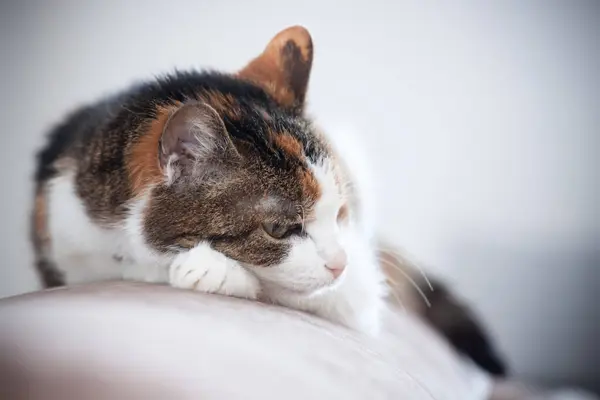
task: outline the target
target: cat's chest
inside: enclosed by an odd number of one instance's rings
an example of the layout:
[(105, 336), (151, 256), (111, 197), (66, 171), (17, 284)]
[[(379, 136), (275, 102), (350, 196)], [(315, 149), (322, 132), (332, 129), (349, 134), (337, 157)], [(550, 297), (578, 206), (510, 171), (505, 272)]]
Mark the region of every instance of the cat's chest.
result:
[(52, 181), (48, 188), (48, 225), (51, 241), (51, 256), (54, 263), (65, 277), (67, 284), (117, 279), (126, 279), (142, 281), (165, 281), (167, 278), (165, 261), (158, 258), (140, 257), (140, 253), (147, 254), (146, 249), (139, 249), (138, 240), (131, 240), (131, 233), (118, 224), (110, 228), (103, 227), (96, 223), (88, 216), (81, 200), (76, 194), (72, 177), (64, 176)]

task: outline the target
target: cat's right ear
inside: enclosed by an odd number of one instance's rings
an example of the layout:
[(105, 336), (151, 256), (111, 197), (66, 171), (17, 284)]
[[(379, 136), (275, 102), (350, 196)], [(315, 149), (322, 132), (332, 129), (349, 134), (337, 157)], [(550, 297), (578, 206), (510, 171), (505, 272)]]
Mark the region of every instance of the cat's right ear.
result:
[(313, 46), (312, 39), (308, 31), (300, 26), (293, 26), (278, 33), (269, 43), (262, 53), (238, 73), (239, 77), (250, 81), (262, 87), (281, 106), (296, 114), (301, 114), (303, 110), (308, 86), (313, 57)]
[(159, 145), (159, 158), (160, 166), (170, 182), (181, 176), (205, 175), (208, 171), (213, 171), (220, 166), (229, 161), (233, 162), (238, 160), (240, 156), (230, 138), (223, 121), (215, 109), (204, 103), (184, 104), (170, 116), (164, 128)]

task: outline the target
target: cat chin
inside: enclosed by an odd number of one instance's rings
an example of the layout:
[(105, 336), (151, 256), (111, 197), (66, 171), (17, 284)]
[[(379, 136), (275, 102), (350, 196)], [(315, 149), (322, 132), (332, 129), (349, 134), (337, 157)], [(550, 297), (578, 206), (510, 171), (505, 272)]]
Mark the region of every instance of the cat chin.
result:
[(336, 291), (342, 284), (346, 278), (346, 273), (344, 273), (335, 280), (319, 288), (309, 291), (303, 292), (307, 298), (317, 298), (320, 296)]
[(274, 282), (263, 282), (262, 284), (263, 292), (267, 294), (271, 298), (275, 300), (280, 297), (291, 297), (299, 299), (317, 299), (322, 296), (336, 291), (338, 289), (345, 279), (346, 274), (344, 273), (337, 279), (331, 282), (326, 283), (323, 285), (316, 288), (307, 289), (291, 287), (290, 282), (284, 285)]
[(274, 283), (262, 284), (262, 296), (264, 301), (311, 313), (332, 322), (369, 335), (376, 336), (380, 330), (380, 315), (383, 305), (378, 285), (365, 292), (354, 287), (355, 281), (350, 275), (347, 279), (343, 275), (333, 283), (314, 290), (304, 291), (287, 288)]

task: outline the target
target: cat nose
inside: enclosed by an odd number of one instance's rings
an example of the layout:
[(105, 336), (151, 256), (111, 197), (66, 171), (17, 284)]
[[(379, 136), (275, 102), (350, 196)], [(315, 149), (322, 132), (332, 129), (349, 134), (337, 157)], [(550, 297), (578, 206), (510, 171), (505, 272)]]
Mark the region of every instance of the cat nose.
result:
[(347, 264), (347, 256), (345, 250), (339, 250), (331, 257), (326, 262), (325, 266), (331, 273), (336, 280), (343, 272)]

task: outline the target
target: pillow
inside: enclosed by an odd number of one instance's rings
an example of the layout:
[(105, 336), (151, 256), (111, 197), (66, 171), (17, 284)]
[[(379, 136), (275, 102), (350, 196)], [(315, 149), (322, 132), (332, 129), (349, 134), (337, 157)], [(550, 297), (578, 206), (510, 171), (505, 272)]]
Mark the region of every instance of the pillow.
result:
[(378, 338), (370, 338), (301, 312), (244, 300), (179, 290), (163, 286), (120, 282), (56, 289), (0, 300), (0, 354), (2, 398), (18, 399), (26, 396), (30, 399), (262, 399), (410, 399), (486, 399), (491, 381), (482, 373), (464, 368), (461, 360), (443, 340), (414, 317), (406, 314), (389, 312), (385, 316), (385, 329)]

